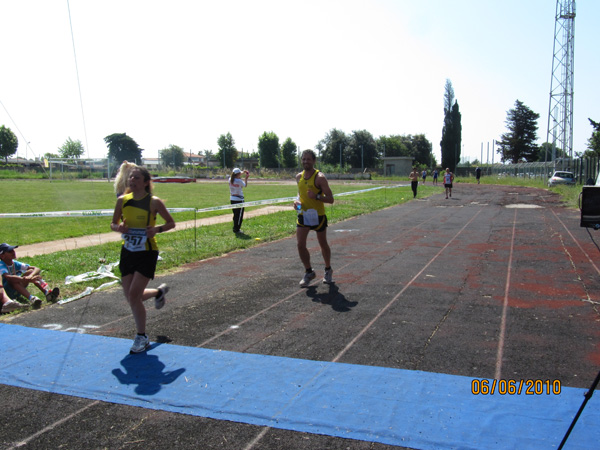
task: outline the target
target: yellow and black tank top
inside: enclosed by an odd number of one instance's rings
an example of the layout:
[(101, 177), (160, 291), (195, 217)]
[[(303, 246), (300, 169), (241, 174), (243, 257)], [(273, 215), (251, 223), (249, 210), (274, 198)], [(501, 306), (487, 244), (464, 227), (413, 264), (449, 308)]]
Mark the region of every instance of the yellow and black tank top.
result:
[(322, 193), (320, 189), (315, 186), (315, 181), (319, 171), (315, 169), (315, 171), (309, 179), (305, 179), (305, 174), (304, 170), (298, 183), (298, 190), (303, 212), (311, 209), (315, 209), (320, 217), (321, 216), (325, 215), (325, 207), (323, 202), (318, 200), (309, 198), (307, 193), (309, 189), (313, 191), (316, 194)]
[(155, 226), (156, 218), (156, 214), (151, 215), (151, 207), (152, 195), (148, 193), (142, 198), (138, 200), (133, 198), (133, 193), (129, 193), (123, 197), (122, 216), (126, 222), (126, 226), (130, 229), (129, 233), (124, 235), (123, 245), (128, 249), (132, 251), (154, 250), (158, 250), (156, 238), (146, 238), (146, 227), (151, 226)]

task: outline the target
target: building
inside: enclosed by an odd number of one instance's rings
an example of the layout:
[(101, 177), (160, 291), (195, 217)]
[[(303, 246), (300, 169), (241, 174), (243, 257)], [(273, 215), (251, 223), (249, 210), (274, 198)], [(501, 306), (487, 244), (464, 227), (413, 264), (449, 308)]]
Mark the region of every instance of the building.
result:
[(413, 157), (397, 156), (393, 156), (391, 157), (385, 157), (381, 158), (383, 162), (384, 176), (408, 176), (412, 170), (413, 164)]

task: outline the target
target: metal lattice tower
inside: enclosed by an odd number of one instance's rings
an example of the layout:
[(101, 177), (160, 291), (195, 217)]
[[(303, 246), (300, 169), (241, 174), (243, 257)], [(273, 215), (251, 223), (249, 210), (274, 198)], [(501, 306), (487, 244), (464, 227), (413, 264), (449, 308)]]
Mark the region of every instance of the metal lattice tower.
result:
[[(556, 7), (552, 71), (548, 117), (547, 137), (546, 142), (553, 143), (553, 160), (555, 160), (555, 148), (561, 148), (570, 159), (573, 155), (573, 122), (574, 44), (575, 0), (557, 0)], [(564, 157), (562, 159), (564, 170)]]

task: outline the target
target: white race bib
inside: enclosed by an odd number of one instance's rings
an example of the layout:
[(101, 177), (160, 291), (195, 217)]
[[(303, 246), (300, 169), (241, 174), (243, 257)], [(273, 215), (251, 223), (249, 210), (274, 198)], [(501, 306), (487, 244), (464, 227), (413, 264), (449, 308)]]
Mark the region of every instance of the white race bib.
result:
[(319, 219), (317, 210), (313, 209), (310, 209), (303, 212), (303, 224), (307, 226), (315, 226), (319, 224)]
[(147, 239), (146, 229), (142, 228), (130, 228), (128, 232), (121, 235), (124, 241), (124, 248), (132, 252), (146, 251), (146, 246), (145, 246)]

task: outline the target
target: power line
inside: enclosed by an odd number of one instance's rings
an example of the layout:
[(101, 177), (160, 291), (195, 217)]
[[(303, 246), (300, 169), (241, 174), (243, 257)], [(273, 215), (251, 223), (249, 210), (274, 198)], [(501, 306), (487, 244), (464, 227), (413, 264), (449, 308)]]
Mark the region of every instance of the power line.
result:
[(82, 99), (80, 79), (79, 75), (78, 66), (75, 43), (70, 10), (69, 0), (67, 0), (67, 4), (69, 19), (70, 28), (72, 40), (73, 49), (75, 65), (78, 87), (83, 125), (88, 159), (89, 159), (89, 147), (88, 142), (86, 122), (84, 112), (83, 99)]
[(1, 100), (0, 99), (0, 103), (11, 121), (21, 137), (26, 144), (26, 148), (27, 147), (31, 150), (33, 155), (34, 155), (34, 158), (37, 158), (37, 156), (33, 150), (29, 145), (29, 142), (25, 137), (19, 128), (9, 112)]

